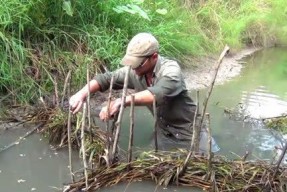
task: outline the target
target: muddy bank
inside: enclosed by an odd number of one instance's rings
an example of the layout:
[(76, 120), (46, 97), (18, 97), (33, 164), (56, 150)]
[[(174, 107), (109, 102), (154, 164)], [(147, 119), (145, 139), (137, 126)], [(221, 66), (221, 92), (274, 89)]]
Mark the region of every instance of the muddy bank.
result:
[[(216, 64), (219, 56), (219, 53), (218, 56), (214, 56), (204, 57), (197, 59), (192, 60), (192, 66), (197, 66), (190, 68), (183, 68), (183, 74), (185, 78), (188, 90), (195, 90), (202, 89), (208, 87), (211, 83), (215, 73)], [(216, 84), (222, 84), (227, 81), (240, 74), (242, 68), (244, 63), (243, 58), (252, 54), (263, 48), (252, 47), (246, 48), (241, 50), (237, 52), (233, 52), (232, 48), (223, 60), (217, 75)]]

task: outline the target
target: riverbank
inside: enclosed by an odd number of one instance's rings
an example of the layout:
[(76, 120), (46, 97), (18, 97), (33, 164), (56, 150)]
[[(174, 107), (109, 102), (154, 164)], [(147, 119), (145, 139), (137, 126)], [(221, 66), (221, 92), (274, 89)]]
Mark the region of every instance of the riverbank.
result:
[[(198, 66), (191, 68), (183, 68), (183, 74), (185, 78), (188, 91), (189, 90), (195, 90), (202, 89), (208, 87), (211, 83), (213, 79), (215, 73), (216, 65), (219, 56), (211, 56), (194, 59), (190, 62), (194, 62), (193, 66)], [(226, 55), (222, 62), (217, 75), (215, 84), (222, 84), (227, 81), (239, 75), (240, 75), (241, 70), (244, 66), (244, 61), (241, 61), (247, 56), (251, 55), (257, 51), (263, 49), (260, 47), (248, 47), (238, 51), (233, 51), (231, 47), (230, 52)]]

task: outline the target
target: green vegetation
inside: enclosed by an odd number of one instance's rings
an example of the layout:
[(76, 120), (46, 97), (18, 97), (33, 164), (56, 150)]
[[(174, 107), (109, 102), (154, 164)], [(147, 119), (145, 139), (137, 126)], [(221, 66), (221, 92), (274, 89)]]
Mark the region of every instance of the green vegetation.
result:
[(83, 1), (77, 0), (1, 0), (0, 5), (0, 91), (10, 95), (15, 102), (31, 102), (43, 95), (54, 93), (55, 82), (57, 82), (58, 90), (63, 90), (65, 79), (69, 71), (72, 71), (72, 88), (77, 89), (86, 82), (86, 68), (89, 67), (91, 75), (96, 74), (103, 65), (112, 70), (118, 68), (128, 40), (136, 33), (144, 31), (153, 33), (160, 41), (162, 54), (181, 59), (186, 66), (185, 57), (195, 57), (220, 51), (226, 43), (233, 48), (239, 49), (247, 45), (268, 46), (273, 43), (286, 44), (287, 22), (287, 0), (263, 0), (259, 1), (253, 0), (183, 0), (179, 1), (173, 0), (164, 1), (138, 0), (87, 0)]
[(281, 116), (283, 117), (279, 117), (265, 120), (266, 125), (271, 129), (277, 130), (278, 131), (283, 134), (286, 134), (287, 132), (287, 117), (285, 116)]

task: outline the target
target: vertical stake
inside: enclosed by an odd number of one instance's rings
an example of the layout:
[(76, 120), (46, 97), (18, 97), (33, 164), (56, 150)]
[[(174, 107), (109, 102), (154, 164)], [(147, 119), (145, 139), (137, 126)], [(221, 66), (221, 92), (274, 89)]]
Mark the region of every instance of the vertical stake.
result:
[(130, 163), (132, 159), (132, 151), (133, 143), (134, 127), (134, 101), (135, 99), (134, 95), (131, 95), (131, 101), (130, 116), (130, 126), (129, 139), (128, 154), (128, 163)]
[(73, 171), (72, 160), (72, 153), (71, 138), (71, 110), (69, 110), (68, 115), (67, 131), (68, 133), (68, 142), (69, 158), (69, 169), (72, 182), (75, 182)]
[(117, 160), (116, 159), (117, 146), (118, 146), (119, 137), (121, 126), (121, 122), (123, 115), (124, 108), (126, 96), (127, 89), (128, 83), (128, 78), (130, 71), (131, 67), (129, 66), (128, 65), (126, 72), (124, 82), (123, 92), (122, 97), (122, 102), (121, 104), (119, 113), (118, 118), (116, 124), (116, 129), (115, 140), (114, 140), (112, 153), (113, 161)]
[(159, 151), (158, 150), (158, 146), (157, 135), (157, 118), (156, 103), (156, 97), (154, 94), (153, 107), (154, 122), (155, 120), (154, 125), (154, 133), (155, 147), (155, 152)]
[(85, 143), (84, 129), (85, 125), (86, 117), (86, 103), (84, 103), (83, 106), (83, 114), (82, 118), (81, 135), (81, 145), (82, 157), (83, 161), (84, 169), (85, 180), (86, 190), (88, 189), (88, 176), (87, 169), (88, 169), (86, 160)]

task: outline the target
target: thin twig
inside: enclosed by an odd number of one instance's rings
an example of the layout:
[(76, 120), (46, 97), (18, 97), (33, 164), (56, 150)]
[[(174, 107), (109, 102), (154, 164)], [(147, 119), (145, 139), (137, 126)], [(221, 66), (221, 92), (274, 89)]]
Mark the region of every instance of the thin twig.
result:
[(130, 163), (132, 159), (132, 151), (133, 143), (134, 127), (134, 95), (131, 95), (131, 101), (130, 116), (130, 128), (129, 139), (128, 154), (128, 163)]
[(118, 146), (119, 135), (121, 127), (121, 122), (123, 115), (124, 108), (126, 96), (127, 89), (128, 83), (128, 78), (130, 71), (131, 67), (129, 66), (127, 69), (125, 76), (124, 83), (122, 98), (119, 114), (116, 124), (116, 132), (115, 139), (113, 144), (113, 148), (112, 155), (114, 161), (116, 158), (117, 144)]
[(85, 143), (84, 131), (86, 119), (86, 103), (84, 103), (83, 106), (83, 114), (82, 118), (81, 135), (81, 147), (83, 163), (84, 167), (85, 183), (86, 189), (88, 189), (88, 171), (87, 173), (88, 168), (86, 160)]
[[(87, 112), (88, 116), (87, 114), (88, 120), (88, 129), (91, 142), (93, 142), (93, 139), (91, 127), (91, 112), (90, 108), (91, 110), (90, 101), (90, 91), (88, 91), (88, 94), (86, 99), (87, 101)], [(87, 71), (86, 69), (87, 82), (88, 90), (90, 90), (90, 80), (89, 69), (89, 65), (87, 62)]]
[(71, 138), (71, 110), (69, 110), (68, 115), (67, 129), (68, 135), (68, 143), (69, 159), (69, 166), (70, 174), (72, 182), (75, 182), (73, 171), (72, 160), (72, 153)]
[[(107, 155), (108, 167), (110, 163), (111, 151), (110, 149), (112, 140), (111, 138), (113, 134), (113, 132), (112, 134), (110, 130), (109, 126), (110, 128), (109, 122), (111, 121), (106, 121), (106, 132), (107, 136), (106, 145)], [(107, 111), (109, 118), (110, 116), (110, 106), (112, 98), (112, 93), (114, 80), (114, 76), (113, 73), (111, 79), (110, 83), (108, 99), (107, 107)], [(113, 117), (115, 118), (118, 116)]]
[(153, 107), (154, 122), (155, 120), (154, 125), (154, 133), (155, 147), (155, 152), (159, 151), (158, 150), (158, 146), (157, 135), (157, 118), (156, 103), (156, 97), (154, 94)]
[[(192, 155), (193, 151), (195, 151), (196, 140), (199, 140), (199, 131), (197, 131), (195, 130), (199, 127), (196, 127), (196, 120), (199, 107), (199, 91), (197, 91), (196, 98), (196, 103), (197, 103), (194, 116), (193, 123), (193, 133), (190, 147), (189, 152), (184, 162), (183, 166), (179, 172), (178, 176), (179, 176), (183, 175), (187, 167), (187, 164), (190, 159), (191, 155)], [(196, 145), (199, 145), (199, 142), (197, 142), (198, 144)], [(197, 134), (198, 136), (195, 135)], [(199, 148), (198, 146), (197, 148)]]
[(210, 116), (208, 112), (206, 115), (206, 122), (208, 138), (207, 148), (208, 152), (207, 150), (208, 154), (208, 176), (209, 174), (208, 179), (210, 175), (211, 175), (212, 169), (212, 152), (211, 148), (212, 142), (211, 134), (210, 123)]
[(22, 136), (20, 137), (14, 142), (8, 145), (3, 148), (0, 149), (0, 153), (6, 150), (7, 150), (12, 147), (19, 144), (19, 143), (33, 133), (38, 129), (42, 127), (45, 123), (40, 123), (40, 124), (36, 126), (31, 130), (27, 132)]
[(285, 145), (279, 158), (277, 162), (277, 166), (276, 167), (273, 175), (273, 179), (274, 179), (277, 173), (281, 163), (284, 157), (287, 150), (287, 142), (285, 142)]
[(69, 82), (71, 75), (71, 71), (70, 69), (65, 79), (63, 91), (62, 95), (61, 104), (63, 109), (64, 105), (64, 100), (67, 88), (68, 87), (70, 86), (70, 80)]
[(197, 116), (199, 109), (199, 91), (197, 91), (196, 94), (196, 107), (194, 115), (193, 123), (192, 128), (193, 126), (193, 131), (191, 143), (190, 152), (198, 152), (199, 150), (199, 142), (200, 134), (200, 130), (199, 126), (196, 126)]

